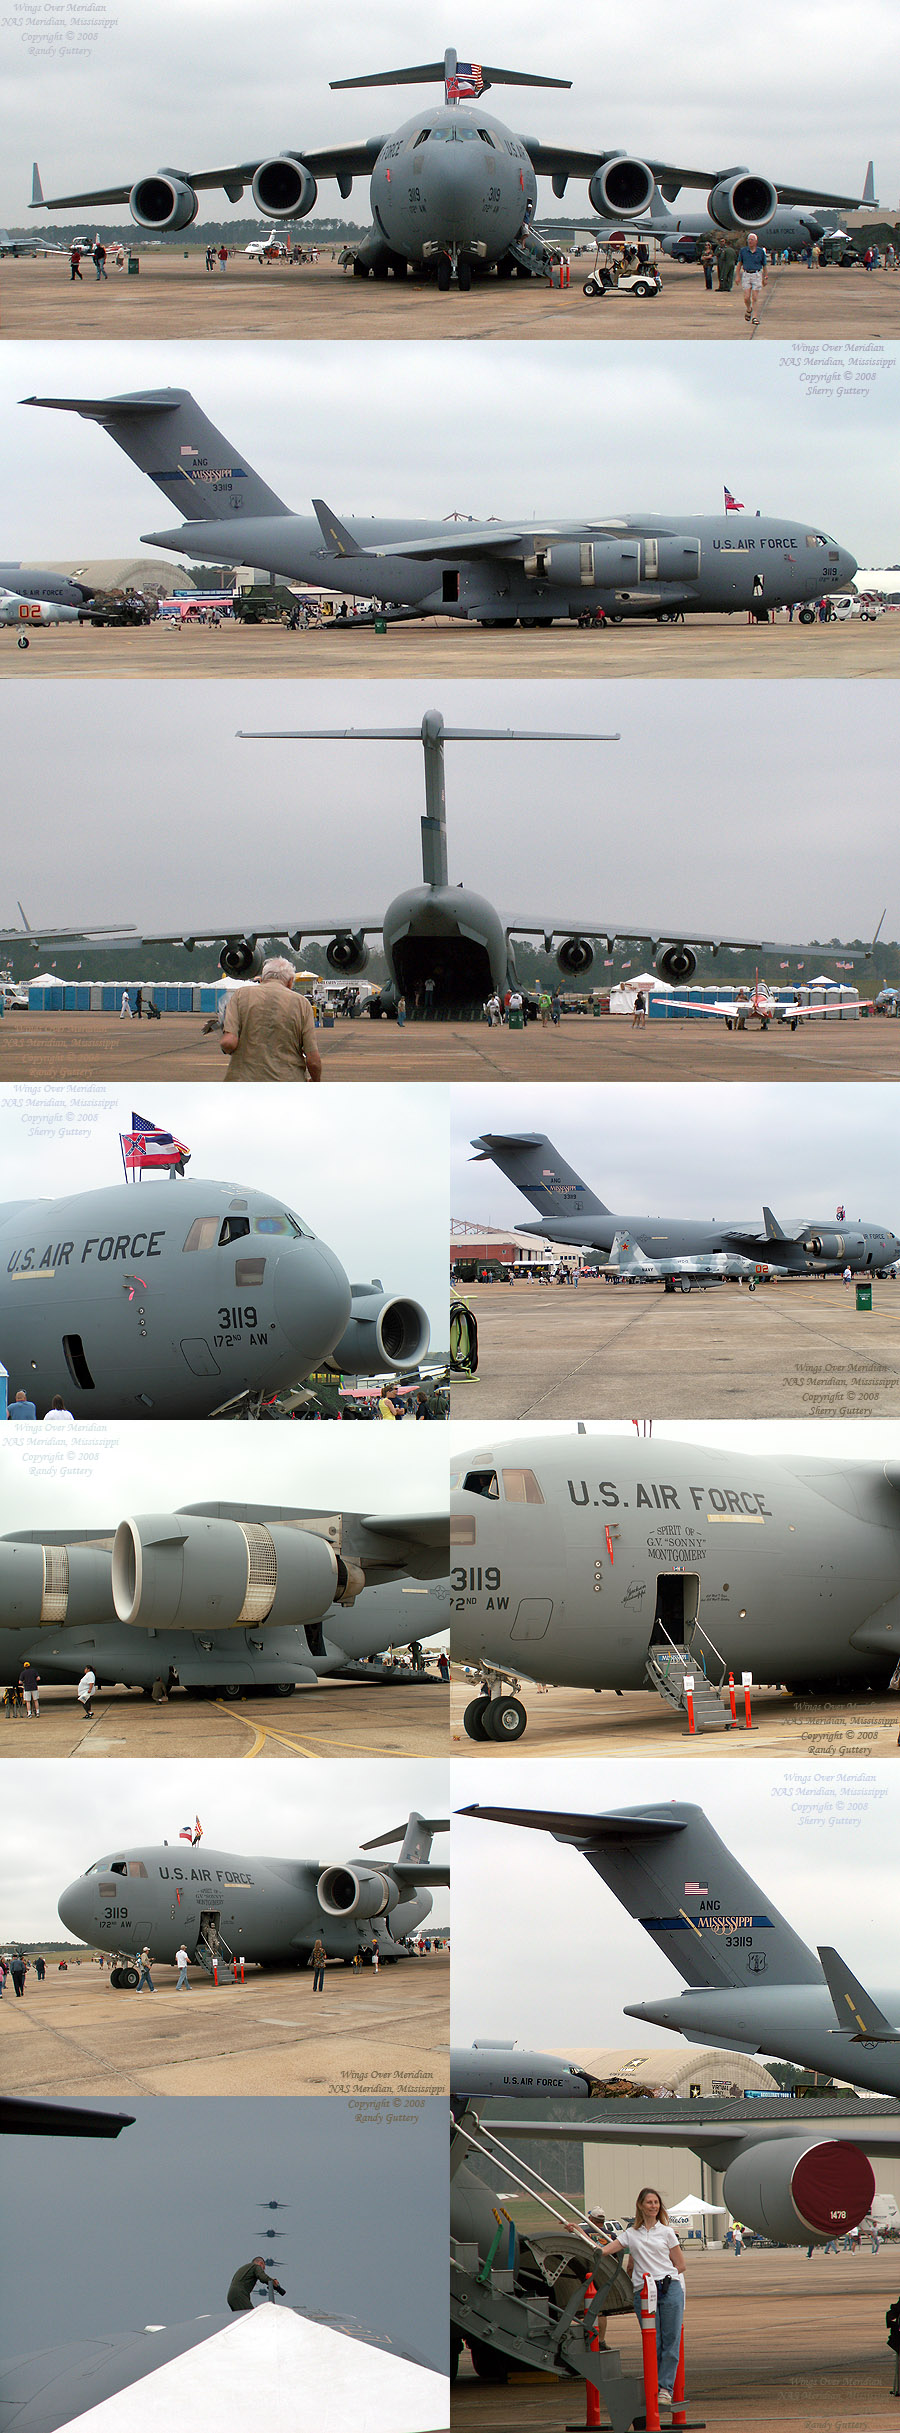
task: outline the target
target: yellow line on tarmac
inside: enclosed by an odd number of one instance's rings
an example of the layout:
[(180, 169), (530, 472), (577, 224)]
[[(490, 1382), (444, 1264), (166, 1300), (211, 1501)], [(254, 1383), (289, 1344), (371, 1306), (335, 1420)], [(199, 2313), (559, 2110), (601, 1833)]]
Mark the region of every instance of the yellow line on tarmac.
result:
[[(236, 1714), (234, 1704), (214, 1701), (219, 1710), (231, 1718), (246, 1723), (246, 1727), (253, 1735), (252, 1745), (244, 1752), (245, 1758), (255, 1758), (263, 1751), (266, 1740), (272, 1738), (291, 1748), (296, 1754), (314, 1760), (317, 1754), (316, 1749), (301, 1743), (294, 1737), (271, 1727), (252, 1725), (248, 1719)], [(384, 1754), (381, 1745), (342, 1741), (338, 1744), (342, 1750), (349, 1749), (375, 1755)], [(320, 1745), (334, 1746), (330, 1737), (323, 1734), (319, 1736)]]

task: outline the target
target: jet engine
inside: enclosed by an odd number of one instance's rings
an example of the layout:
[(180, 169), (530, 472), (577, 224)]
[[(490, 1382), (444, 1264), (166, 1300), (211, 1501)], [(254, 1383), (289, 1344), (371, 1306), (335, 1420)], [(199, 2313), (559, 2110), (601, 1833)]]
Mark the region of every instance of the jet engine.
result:
[(317, 1895), (321, 1907), (328, 1916), (344, 1918), (369, 1918), (384, 1915), (396, 1897), (396, 1885), (384, 1875), (368, 1869), (345, 1866), (333, 1866), (325, 1869), (318, 1880)]
[(4, 1541), (0, 1543), (0, 1627), (31, 1627), (95, 1623), (114, 1618), (109, 1549)]
[(842, 1232), (831, 1228), (811, 1232), (801, 1239), (801, 1247), (812, 1256), (826, 1260), (848, 1263), (865, 1258), (865, 1244), (861, 1235)]
[(671, 983), (683, 983), (692, 979), (697, 967), (697, 954), (693, 949), (679, 942), (664, 946), (654, 955), (654, 967)]
[(119, 1523), (112, 1554), (112, 1593), (118, 1620), (154, 1630), (175, 1625), (191, 1630), (257, 1626), (262, 1623), (305, 1624), (320, 1620), (342, 1594), (347, 1570), (326, 1540), (307, 1530), (176, 1513), (140, 1515)]
[(318, 191), (316, 180), (302, 162), (294, 156), (279, 156), (261, 163), (252, 179), (251, 192), (258, 210), (266, 217), (291, 219), (305, 217), (315, 206)]
[(264, 956), (255, 939), (247, 938), (230, 938), (224, 943), (219, 956), (220, 969), (228, 977), (236, 980), (258, 976), (262, 968)]
[(778, 206), (777, 191), (769, 180), (742, 170), (731, 173), (714, 186), (708, 197), (709, 213), (722, 229), (734, 227), (749, 229), (763, 229), (773, 218)]
[(813, 2140), (806, 2138), (760, 2143), (743, 2152), (727, 2167), (723, 2187), (725, 2201), (733, 2215), (778, 2243), (823, 2242), (855, 2228), (871, 2207), (877, 2184), (869, 2158), (853, 2145), (837, 2139)]
[(364, 973), (369, 961), (369, 951), (362, 936), (357, 933), (339, 932), (329, 943), (326, 949), (326, 959), (331, 969), (345, 976), (354, 977)]
[(601, 217), (625, 220), (636, 217), (649, 207), (654, 193), (654, 176), (647, 164), (637, 158), (621, 155), (609, 160), (591, 176), (588, 188), (589, 202)]
[(373, 1375), (392, 1369), (401, 1370), (415, 1368), (427, 1354), (430, 1340), (430, 1329), (426, 1311), (412, 1299), (384, 1295), (380, 1285), (354, 1284), (351, 1288), (351, 1315), (347, 1326), (330, 1356), (332, 1365), (350, 1374)]
[(568, 977), (588, 972), (591, 968), (594, 960), (594, 949), (590, 940), (584, 937), (575, 936), (563, 940), (556, 951), (556, 959), (558, 969)]
[(160, 172), (139, 180), (132, 189), (129, 198), (129, 209), (137, 225), (146, 229), (179, 231), (188, 227), (196, 218), (199, 206), (197, 196), (187, 180), (172, 172)]

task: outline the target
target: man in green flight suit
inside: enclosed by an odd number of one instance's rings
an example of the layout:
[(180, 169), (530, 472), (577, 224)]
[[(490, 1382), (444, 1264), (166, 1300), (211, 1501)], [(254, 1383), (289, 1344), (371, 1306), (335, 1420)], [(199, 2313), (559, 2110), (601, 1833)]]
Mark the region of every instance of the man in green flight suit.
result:
[(228, 2289), (227, 2302), (230, 2311), (253, 2311), (251, 2293), (258, 2283), (284, 2296), (284, 2290), (274, 2277), (266, 2274), (264, 2257), (256, 2256), (249, 2262), (235, 2271)]

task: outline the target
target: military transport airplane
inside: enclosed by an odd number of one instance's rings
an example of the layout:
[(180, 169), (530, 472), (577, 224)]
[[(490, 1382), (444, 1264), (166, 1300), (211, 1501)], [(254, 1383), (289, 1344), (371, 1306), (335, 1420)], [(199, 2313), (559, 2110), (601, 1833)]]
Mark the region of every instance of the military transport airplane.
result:
[[(729, 230), (710, 213), (669, 210), (659, 187), (655, 185), (648, 213), (638, 220), (627, 223), (608, 216), (602, 218), (599, 225), (590, 223), (590, 234), (599, 236), (601, 243), (618, 234), (631, 242), (650, 236), (656, 238), (665, 254), (670, 255), (688, 240), (700, 248), (708, 241), (717, 246), (730, 234), (736, 234), (740, 242), (746, 233), (736, 222)], [(817, 244), (826, 233), (824, 222), (811, 206), (803, 210), (779, 207), (760, 232), (761, 242), (770, 258), (773, 252), (788, 251), (800, 254)]]
[[(900, 1997), (896, 1991), (870, 1996), (834, 1949), (822, 1946), (816, 1958), (713, 1830), (702, 1809), (681, 1801), (589, 1815), (471, 1805), (461, 1815), (546, 1832), (580, 1852), (675, 1967), (690, 1989), (679, 1997), (623, 2006), (626, 2018), (651, 2022), (718, 2050), (770, 2054), (876, 2094), (900, 2095)], [(620, 2124), (587, 2119), (548, 2128), (554, 2137), (685, 2146), (724, 2174), (724, 2201), (733, 2215), (779, 2243), (819, 2243), (857, 2225), (870, 2208), (876, 2187), (868, 2156), (896, 2156), (900, 2148), (900, 2122), (890, 2117), (841, 2122), (840, 2136), (814, 2127), (801, 2134), (795, 2121), (735, 2118), (735, 2113), (676, 2124), (639, 2120), (630, 2104)], [(492, 2119), (497, 2136), (548, 2135), (547, 2123)]]
[[(173, 1667), (183, 1690), (239, 1696), (249, 1684), (286, 1694), (354, 1668), (383, 1649), (424, 1638), (446, 1627), (446, 1601), (424, 1584), (447, 1579), (448, 1514), (368, 1515), (217, 1502), (80, 1530), (10, 1531), (0, 1541), (0, 1674), (16, 1679), (26, 1658), (36, 1664), (43, 1683), (77, 1681), (89, 1663), (101, 1684), (118, 1681), (148, 1690)], [(410, 1595), (403, 1582), (422, 1584)]]
[(827, 534), (801, 517), (639, 513), (541, 519), (529, 512), (514, 522), (373, 519), (343, 523), (322, 499), (313, 500), (314, 515), (297, 517), (200, 410), (189, 391), (146, 390), (108, 399), (28, 398), (27, 405), (69, 411), (100, 424), (186, 519), (178, 528), (143, 535), (145, 542), (207, 563), (251, 564), (337, 592), (393, 604), (408, 617), (439, 615), (491, 625), (549, 626), (556, 619), (592, 622), (598, 609), (619, 618), (741, 613), (763, 621), (772, 609), (847, 589), (857, 561)]
[(787, 1234), (769, 1209), (763, 1206), (764, 1232), (751, 1221), (726, 1223), (709, 1220), (620, 1215), (607, 1208), (553, 1146), (546, 1134), (485, 1134), (472, 1141), (476, 1162), (492, 1161), (536, 1209), (538, 1218), (515, 1228), (559, 1245), (578, 1246), (603, 1260), (610, 1255), (616, 1235), (624, 1234), (651, 1259), (667, 1259), (725, 1251), (755, 1262), (760, 1258), (784, 1275), (840, 1273), (847, 1267), (884, 1276), (900, 1254), (900, 1240), (886, 1225), (859, 1220), (838, 1226), (828, 1221), (803, 1219)]
[(179, 1179), (140, 1197), (125, 1183), (53, 1200), (10, 1201), (0, 1205), (0, 1356), (16, 1391), (24, 1385), (43, 1416), (57, 1394), (75, 1418), (198, 1418), (259, 1401), (308, 1375), (323, 1362), (361, 1376), (415, 1368), (428, 1351), (429, 1327), (425, 1311), (411, 1299), (385, 1294), (379, 1282), (351, 1285), (338, 1259), (303, 1220), (266, 1193), (222, 1182)]
[(470, 286), (473, 267), (485, 270), (495, 264), (504, 276), (530, 267), (526, 240), (537, 202), (537, 174), (549, 176), (557, 198), (564, 194), (569, 177), (585, 179), (591, 206), (632, 221), (648, 208), (657, 180), (669, 200), (684, 186), (709, 189), (709, 207), (718, 226), (766, 229), (781, 203), (818, 203), (851, 210), (859, 199), (782, 184), (742, 167), (699, 169), (631, 157), (616, 147), (586, 151), (518, 135), (486, 110), (482, 97), (494, 84), (569, 89), (567, 79), (460, 61), (450, 48), (439, 61), (333, 80), (331, 90), (442, 83), (444, 101), (435, 109), (421, 110), (389, 134), (317, 150), (288, 147), (279, 155), (201, 172), (166, 167), (132, 182), (69, 196), (45, 198), (35, 163), (31, 208), (87, 210), (127, 202), (137, 226), (158, 231), (187, 229), (197, 216), (199, 190), (219, 187), (236, 203), (249, 183), (255, 207), (269, 219), (296, 220), (315, 208), (319, 177), (335, 177), (342, 198), (349, 197), (355, 176), (369, 176), (373, 227), (359, 251), (360, 271), (405, 276), (409, 267), (436, 270), (440, 288)]
[(176, 1844), (116, 1852), (93, 1863), (59, 1898), (59, 1917), (71, 1933), (95, 1948), (118, 1956), (109, 1981), (117, 1988), (133, 1986), (137, 1973), (132, 1961), (145, 1944), (160, 1963), (172, 1963), (182, 1941), (190, 1958), (211, 1973), (214, 1963), (237, 1955), (266, 1967), (305, 1966), (317, 1937), (321, 1934), (330, 1957), (349, 1961), (357, 1950), (396, 1960), (404, 1957), (403, 1940), (418, 1928), (433, 1908), (431, 1888), (449, 1884), (449, 1865), (430, 1863), (432, 1837), (450, 1829), (447, 1823), (411, 1813), (406, 1824), (363, 1844), (363, 1854), (400, 1842), (400, 1855), (373, 1868), (364, 1856), (336, 1864), (313, 1859), (251, 1858), (203, 1846), (183, 1855)]
[(466, 1732), (474, 1739), (519, 1739), (528, 1719), (520, 1698), (497, 1696), (497, 1685), (524, 1672), (529, 1679), (580, 1688), (665, 1691), (666, 1667), (678, 1666), (716, 1687), (747, 1668), (757, 1682), (884, 1689), (900, 1670), (900, 1467), (889, 1462), (755, 1456), (609, 1435), (603, 1431), (535, 1435), (526, 1429), (459, 1459), (451, 1485), (451, 1648), (457, 1660), (478, 1666), (484, 1689), (465, 1711)]
[[(327, 937), (326, 958), (331, 970), (352, 980), (368, 967), (367, 937), (379, 934), (389, 979), (367, 1005), (368, 1016), (395, 1015), (400, 994), (412, 1001), (428, 976), (433, 980), (435, 1012), (479, 1010), (494, 990), (502, 996), (518, 984), (513, 937), (539, 937), (547, 954), (558, 937), (557, 964), (565, 979), (587, 975), (599, 944), (610, 954), (619, 940), (650, 946), (658, 970), (674, 981), (692, 977), (701, 947), (716, 955), (722, 948), (808, 955), (811, 948), (726, 937), (589, 923), (569, 924), (523, 914), (506, 916), (469, 887), (449, 882), (444, 761), (446, 742), (617, 742), (618, 735), (446, 727), (440, 710), (429, 710), (418, 726), (374, 729), (239, 731), (242, 741), (419, 741), (424, 754), (425, 810), (421, 823), (422, 884), (404, 889), (379, 917), (356, 905), (348, 918), (261, 923), (245, 931), (211, 932), (215, 944), (221, 937), (220, 968), (230, 978), (248, 977), (261, 969), (267, 939), (283, 936), (296, 952), (306, 937)], [(11, 952), (27, 944), (49, 950), (72, 945), (103, 952), (123, 946), (178, 944), (191, 951), (211, 933), (187, 935), (181, 930), (138, 934), (137, 929), (71, 933), (36, 930), (26, 921), (25, 930), (0, 930), (0, 950)], [(867, 959), (875, 942), (860, 959), (858, 950), (840, 949), (845, 960)]]

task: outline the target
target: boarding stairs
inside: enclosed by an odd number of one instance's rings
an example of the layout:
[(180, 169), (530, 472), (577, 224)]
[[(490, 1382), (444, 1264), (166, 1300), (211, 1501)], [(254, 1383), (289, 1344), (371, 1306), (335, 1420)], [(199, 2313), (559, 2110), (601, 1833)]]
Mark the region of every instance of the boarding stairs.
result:
[(234, 1955), (216, 1928), (201, 1920), (200, 1930), (192, 1958), (201, 1966), (210, 1979), (214, 1978), (217, 1969), (233, 1963)]
[(685, 1678), (693, 1678), (692, 1700), (696, 1734), (727, 1731), (732, 1728), (731, 1714), (723, 1699), (721, 1682), (717, 1684), (709, 1678), (696, 1651), (689, 1650), (686, 1645), (667, 1639), (651, 1645), (647, 1655), (645, 1670), (648, 1681), (668, 1705), (688, 1718), (688, 1694), (685, 1688)]
[(507, 256), (517, 267), (533, 276), (549, 276), (552, 258), (549, 248), (533, 230), (521, 231), (508, 248)]

